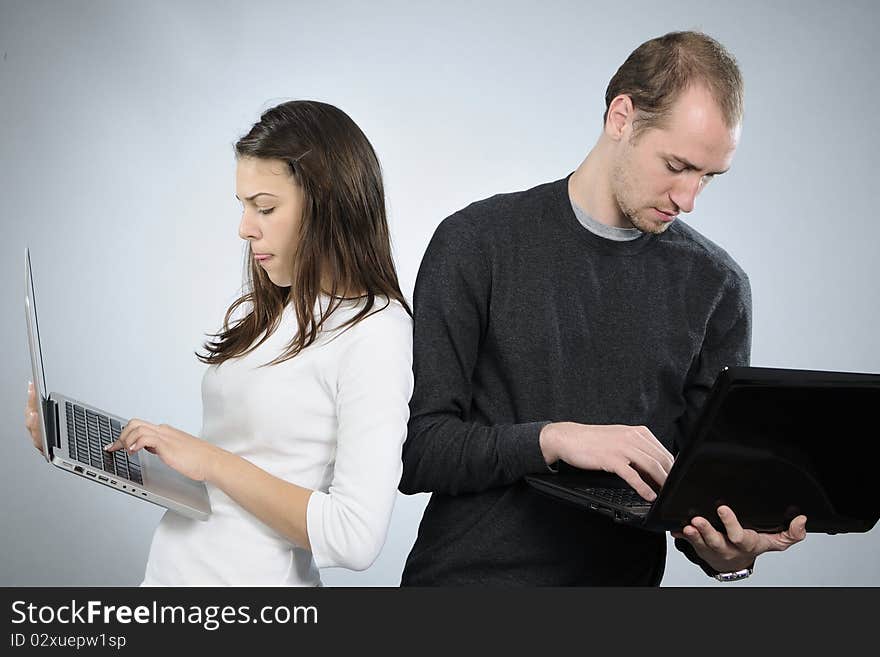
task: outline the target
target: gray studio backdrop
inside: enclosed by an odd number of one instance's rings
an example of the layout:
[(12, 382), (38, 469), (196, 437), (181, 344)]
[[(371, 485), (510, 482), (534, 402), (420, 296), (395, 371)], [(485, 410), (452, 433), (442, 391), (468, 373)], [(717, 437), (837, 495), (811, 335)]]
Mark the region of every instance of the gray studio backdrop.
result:
[[(315, 98), (344, 108), (371, 138), (384, 167), (395, 253), (404, 291), (410, 298), (419, 262), (433, 230), (446, 215), (474, 200), (560, 178), (576, 167), (599, 135), (606, 83), (631, 50), (644, 40), (674, 29), (702, 29), (725, 43), (738, 58), (748, 87), (743, 138), (731, 172), (710, 186), (687, 221), (728, 250), (750, 275), (754, 299), (754, 361), (756, 365), (880, 372), (878, 289), (880, 240), (876, 227), (878, 66), (874, 43), (880, 13), (874, 2), (691, 2), (397, 3), (1, 1), (0, 10), (0, 178), (3, 238), (0, 268), (3, 445), (0, 585), (133, 585), (140, 582), (153, 530), (163, 510), (51, 470), (30, 446), (21, 421), (29, 372), (22, 301), (24, 246), (32, 249), (49, 387), (124, 415), (165, 422), (197, 434), (201, 424), (200, 383), (204, 368), (193, 356), (207, 332), (214, 331), (241, 284), (243, 243), (238, 239), (232, 144), (270, 105), (292, 98)], [(761, 557), (751, 585), (880, 585), (880, 529), (869, 534), (812, 536), (788, 552)], [(335, 568), (322, 573), (326, 585), (396, 586), (428, 495), (399, 496), (384, 551), (372, 568), (358, 574)], [(716, 585), (672, 548), (663, 585)], [(852, 449), (844, 436), (829, 436), (828, 449)]]

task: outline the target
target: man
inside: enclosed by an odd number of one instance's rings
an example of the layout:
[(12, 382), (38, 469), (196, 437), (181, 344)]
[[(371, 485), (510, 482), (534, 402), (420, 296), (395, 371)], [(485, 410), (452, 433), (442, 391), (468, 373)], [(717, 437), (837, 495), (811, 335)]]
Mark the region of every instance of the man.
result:
[[(402, 585), (658, 585), (665, 567), (665, 536), (624, 526), (537, 493), (523, 481), (525, 474), (556, 470), (560, 461), (576, 467), (617, 473), (649, 501), (662, 484), (718, 373), (724, 367), (749, 363), (752, 300), (747, 276), (727, 253), (676, 217), (693, 209), (696, 197), (709, 182), (729, 169), (739, 138), (742, 113), (742, 80), (734, 59), (714, 40), (700, 33), (680, 32), (649, 40), (632, 53), (608, 85), (603, 133), (582, 164), (569, 177), (522, 192), (494, 196), (466, 207), (441, 222), (424, 256), (415, 288), (414, 361), (415, 383), (400, 491), (433, 493), (402, 576)], [(727, 530), (723, 535), (701, 517), (676, 534), (676, 546), (708, 574), (750, 573), (756, 557), (767, 550), (782, 550), (804, 538), (806, 517), (798, 516), (786, 532), (766, 535), (743, 529), (729, 507), (717, 511)]]

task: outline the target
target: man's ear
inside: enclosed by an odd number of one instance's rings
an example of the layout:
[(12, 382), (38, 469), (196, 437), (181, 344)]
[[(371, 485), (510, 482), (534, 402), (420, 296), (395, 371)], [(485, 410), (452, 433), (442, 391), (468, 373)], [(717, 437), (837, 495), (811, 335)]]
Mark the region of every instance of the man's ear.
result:
[(609, 106), (604, 130), (606, 135), (616, 142), (623, 139), (626, 134), (632, 130), (632, 123), (635, 112), (631, 97), (626, 94), (620, 94), (613, 99)]

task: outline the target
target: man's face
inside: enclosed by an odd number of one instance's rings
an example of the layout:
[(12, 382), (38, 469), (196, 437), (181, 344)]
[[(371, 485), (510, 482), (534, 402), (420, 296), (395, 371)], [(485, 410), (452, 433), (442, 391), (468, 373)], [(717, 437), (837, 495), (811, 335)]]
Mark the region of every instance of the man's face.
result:
[(632, 225), (643, 232), (660, 234), (670, 226), (679, 212), (693, 211), (696, 197), (715, 175), (719, 175), (729, 168), (739, 140), (740, 125), (732, 129), (725, 126), (720, 108), (703, 87), (694, 87), (684, 92), (672, 108), (666, 126), (644, 130), (633, 143), (632, 136), (632, 116), (626, 121), (612, 168), (611, 189), (622, 214)]

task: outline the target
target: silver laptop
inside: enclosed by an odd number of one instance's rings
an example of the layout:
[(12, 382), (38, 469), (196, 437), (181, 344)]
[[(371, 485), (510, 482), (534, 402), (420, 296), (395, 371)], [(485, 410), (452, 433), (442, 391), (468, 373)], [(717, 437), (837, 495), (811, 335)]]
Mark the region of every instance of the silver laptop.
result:
[(205, 484), (188, 478), (165, 465), (159, 457), (145, 450), (132, 454), (120, 450), (110, 453), (104, 451), (103, 446), (117, 440), (127, 420), (57, 393), (47, 394), (34, 296), (33, 278), (29, 250), (26, 249), (26, 278), (25, 301), (28, 337), (34, 385), (39, 408), (39, 419), (45, 457), (49, 462), (63, 470), (122, 493), (168, 508), (194, 519), (205, 520), (210, 516), (211, 508)]

